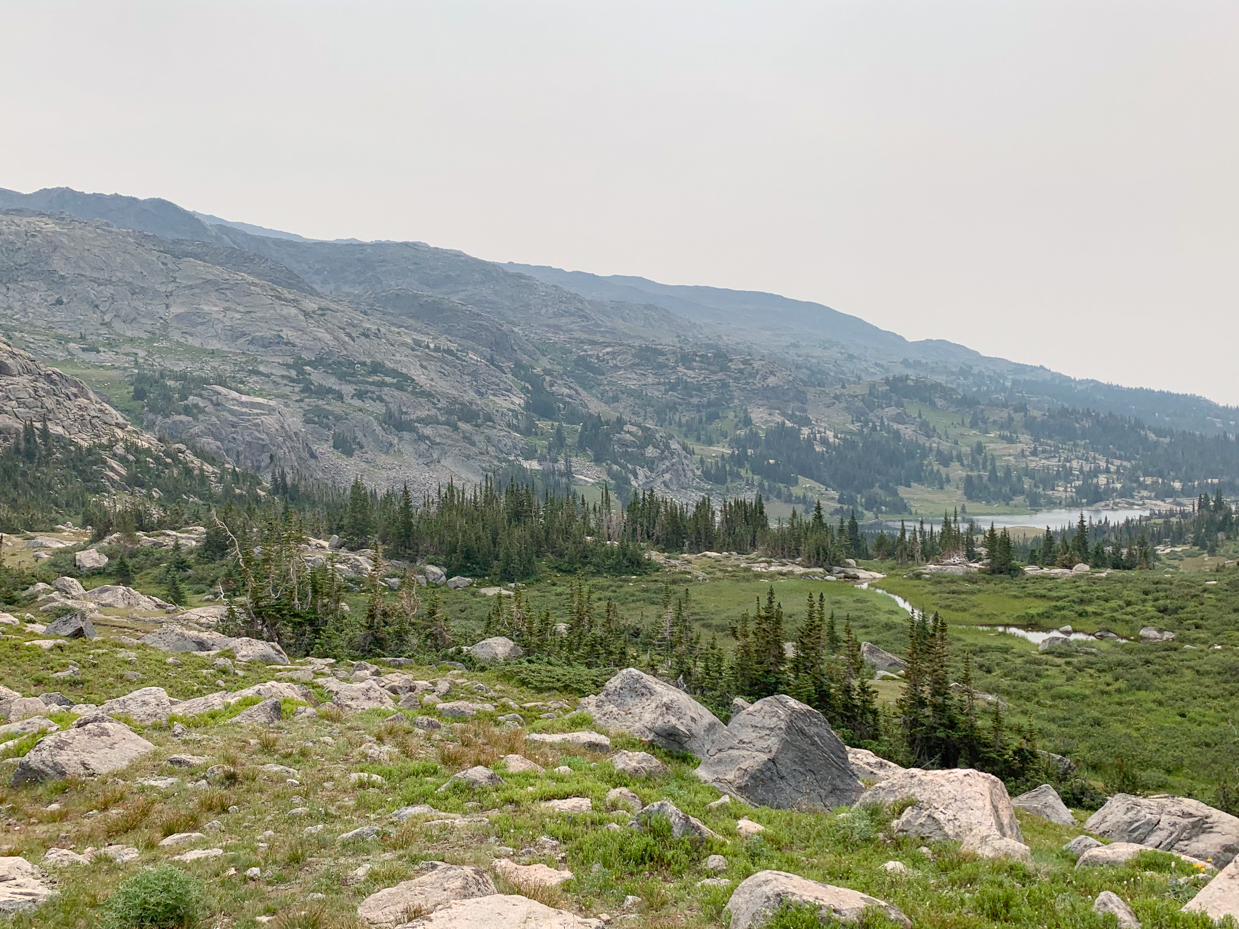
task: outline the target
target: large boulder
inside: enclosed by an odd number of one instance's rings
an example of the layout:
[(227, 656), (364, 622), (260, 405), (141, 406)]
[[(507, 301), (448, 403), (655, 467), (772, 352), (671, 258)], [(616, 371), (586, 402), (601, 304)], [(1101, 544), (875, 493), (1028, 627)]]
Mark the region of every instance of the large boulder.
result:
[(1169, 796), (1139, 797), (1127, 794), (1117, 794), (1087, 820), (1085, 829), (1113, 842), (1129, 842), (1198, 859), (1210, 860), (1219, 867), (1229, 864), (1239, 851), (1239, 818), (1213, 808), (1197, 800)]
[(508, 638), (501, 636), (485, 639), (463, 650), (479, 660), (486, 662), (502, 662), (522, 657), (525, 653), (524, 649)]
[(366, 898), (357, 909), (358, 917), (368, 926), (383, 929), (407, 922), (409, 913), (428, 914), (453, 901), (493, 895), (497, 892), (491, 879), (479, 869), (433, 862), (428, 865), (429, 870), (412, 879), (379, 891)]
[(908, 769), (868, 789), (857, 802), (858, 807), (880, 804), (885, 806), (909, 799), (917, 801), (902, 813), (894, 823), (894, 831), (932, 841), (961, 841), (978, 832), (1023, 842), (1023, 838), (1004, 784), (996, 776), (970, 769), (931, 770)]
[(526, 742), (535, 745), (595, 752), (606, 753), (611, 750), (611, 742), (608, 737), (592, 731), (578, 731), (567, 733), (533, 733), (526, 736)]
[(53, 589), (68, 598), (75, 600), (82, 600), (86, 599), (86, 592), (82, 584), (77, 579), (63, 575), (52, 582)]
[(163, 610), (172, 605), (160, 599), (144, 595), (129, 587), (117, 585), (105, 585), (92, 589), (86, 593), (86, 599), (103, 607), (120, 608), (126, 608), (151, 611)]
[(846, 748), (821, 713), (787, 695), (765, 697), (732, 719), (723, 732), (716, 736), (706, 758), (695, 773), (702, 780), (749, 803), (783, 809), (830, 809), (855, 802), (865, 790), (850, 765)]
[(9, 915), (39, 906), (50, 897), (52, 890), (43, 880), (42, 874), (38, 868), (23, 858), (14, 856), (0, 857), (0, 915)]
[(1059, 825), (1076, 826), (1076, 821), (1055, 789), (1050, 784), (1043, 784), (1014, 798), (1011, 802), (1014, 807), (1046, 819)]
[(347, 713), (358, 712), (374, 709), (388, 709), (395, 708), (395, 702), (385, 690), (371, 679), (357, 684), (345, 684), (336, 689), (331, 702)]
[(868, 750), (848, 746), (847, 751), (848, 759), (855, 774), (863, 780), (876, 783), (907, 770), (895, 763), (883, 758)]
[(1141, 924), (1127, 903), (1116, 894), (1110, 891), (1102, 891), (1094, 901), (1093, 910), (1096, 914), (1103, 917), (1110, 915), (1115, 918), (1118, 929), (1141, 929)]
[(9, 721), (14, 722), (43, 715), (47, 710), (47, 705), (37, 697), (18, 697), (0, 699), (0, 716)]
[(207, 631), (184, 625), (169, 623), (143, 637), (143, 643), (162, 650), (176, 652), (191, 652), (209, 655), (219, 651), (232, 650), (238, 661), (255, 661), (267, 664), (290, 664), (289, 658), (278, 644), (245, 637), (229, 637), (217, 632)]
[(604, 924), (599, 920), (579, 917), (569, 912), (552, 908), (522, 896), (494, 894), (450, 903), (428, 916), (420, 917), (404, 924), (403, 929), (536, 929), (600, 929)]
[(704, 759), (715, 739), (725, 731), (724, 725), (710, 711), (678, 689), (636, 669), (630, 668), (620, 672), (608, 681), (599, 695), (584, 698), (579, 703), (579, 709), (590, 714), (597, 724), (615, 730), (623, 731), (670, 751), (688, 752)]
[(123, 716), (143, 725), (159, 721), (166, 721), (173, 712), (178, 702), (170, 697), (162, 687), (147, 687), (133, 692), (127, 695), (107, 701), (99, 707), (99, 714), (110, 716)]
[(21, 759), (12, 777), (12, 786), (74, 776), (94, 776), (122, 769), (155, 749), (153, 745), (119, 722), (99, 719), (43, 738)]
[(912, 925), (911, 920), (897, 908), (881, 900), (851, 889), (824, 884), (782, 871), (766, 870), (752, 875), (743, 881), (731, 895), (726, 910), (729, 920), (729, 929), (760, 929), (771, 922), (777, 912), (785, 905), (798, 905), (816, 908), (822, 923), (858, 923), (867, 910), (874, 910), (891, 922), (909, 929)]
[(866, 664), (872, 665), (878, 672), (901, 673), (907, 669), (907, 661), (869, 642), (862, 642), (861, 650), (862, 658)]
[(86, 549), (75, 553), (75, 564), (78, 570), (86, 571), (100, 569), (104, 567), (108, 564), (109, 560), (108, 556), (95, 549)]
[(60, 616), (45, 626), (43, 634), (49, 636), (61, 636), (67, 638), (97, 638), (97, 633), (87, 613), (83, 612), (74, 612)]
[(1183, 909), (1187, 913), (1204, 913), (1217, 923), (1227, 916), (1232, 916), (1239, 924), (1239, 860), (1233, 860), (1211, 880)]

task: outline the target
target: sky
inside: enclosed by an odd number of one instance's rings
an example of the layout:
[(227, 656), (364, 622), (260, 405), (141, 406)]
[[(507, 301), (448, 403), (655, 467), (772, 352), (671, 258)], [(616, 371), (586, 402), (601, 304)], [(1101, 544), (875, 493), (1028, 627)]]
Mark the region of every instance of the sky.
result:
[(439, 2), (5, 2), (0, 64), (0, 186), (27, 192), (49, 186), (168, 199), (190, 209), (321, 238), (414, 239), (488, 258), (689, 284), (769, 291), (826, 304), (914, 339), (942, 337), (993, 355), (1116, 383), (1195, 393), (1239, 405), (1239, 3), (1185, 0), (914, 2)]

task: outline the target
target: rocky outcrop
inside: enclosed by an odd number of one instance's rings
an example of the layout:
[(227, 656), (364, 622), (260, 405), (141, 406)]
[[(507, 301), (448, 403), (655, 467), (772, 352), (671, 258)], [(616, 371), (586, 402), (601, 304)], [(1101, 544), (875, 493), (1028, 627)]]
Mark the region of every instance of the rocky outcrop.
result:
[(1055, 789), (1048, 783), (1015, 797), (1011, 802), (1014, 807), (1046, 819), (1059, 825), (1070, 826), (1076, 825), (1076, 821)]
[(848, 746), (847, 751), (848, 759), (855, 774), (864, 781), (876, 783), (907, 770), (895, 763), (883, 758), (868, 750)]
[(1127, 842), (1212, 862), (1219, 867), (1229, 864), (1239, 851), (1239, 819), (1196, 800), (1171, 796), (1139, 797), (1127, 794), (1117, 794), (1085, 822), (1085, 829), (1113, 842)]
[(86, 593), (86, 599), (102, 607), (135, 609), (154, 612), (164, 610), (173, 605), (162, 600), (142, 594), (128, 587), (116, 585), (103, 585)]
[(865, 790), (850, 765), (846, 748), (820, 712), (783, 694), (764, 698), (732, 719), (724, 731), (716, 736), (705, 760), (695, 771), (701, 780), (752, 804), (784, 809), (830, 809), (855, 802)]
[(672, 837), (676, 839), (687, 839), (695, 843), (703, 843), (709, 840), (721, 841), (721, 837), (708, 828), (699, 820), (683, 812), (669, 800), (661, 800), (645, 807), (633, 819), (631, 824), (634, 828), (645, 829), (653, 820), (664, 820), (670, 823)]
[(83, 571), (89, 571), (99, 569), (104, 567), (108, 564), (109, 560), (108, 556), (95, 549), (86, 549), (75, 553), (75, 565), (78, 570)]
[(1094, 901), (1093, 912), (1103, 917), (1108, 915), (1114, 917), (1117, 924), (1118, 929), (1140, 929), (1141, 924), (1127, 903), (1116, 894), (1110, 891), (1102, 891)]
[(908, 799), (917, 801), (899, 816), (893, 826), (895, 833), (916, 836), (929, 841), (964, 840), (975, 832), (1023, 842), (1023, 838), (1005, 787), (998, 777), (971, 769), (930, 770), (908, 769), (868, 789), (857, 803), (858, 808), (875, 804), (888, 805)]
[(522, 657), (525, 653), (524, 649), (506, 637), (499, 636), (483, 640), (463, 650), (481, 661), (498, 663)]
[(162, 687), (148, 687), (133, 692), (127, 695), (107, 701), (99, 707), (99, 712), (104, 715), (126, 717), (138, 723), (144, 724), (166, 721), (173, 712), (178, 701), (173, 700)]
[(907, 669), (907, 661), (868, 642), (863, 642), (861, 647), (862, 657), (865, 663), (873, 666), (877, 672), (901, 673)]
[(230, 649), (239, 661), (255, 661), (267, 664), (290, 664), (287, 655), (278, 644), (245, 637), (230, 637), (216, 632), (206, 631), (173, 623), (169, 623), (143, 637), (143, 643), (165, 651), (209, 654)]
[(623, 731), (670, 751), (687, 752), (705, 759), (713, 742), (726, 728), (710, 711), (678, 689), (636, 669), (630, 668), (620, 672), (608, 681), (599, 695), (581, 699), (578, 709), (590, 714), (598, 725), (611, 729)]
[(379, 891), (366, 898), (358, 908), (357, 913), (362, 922), (375, 929), (385, 929), (407, 922), (409, 913), (428, 914), (454, 901), (494, 895), (496, 891), (494, 884), (486, 874), (477, 868), (451, 865), (432, 861), (426, 866), (428, 870), (412, 879)]
[(97, 633), (88, 615), (84, 612), (75, 612), (58, 617), (46, 626), (43, 634), (50, 636), (61, 636), (67, 638), (97, 638)]
[(875, 911), (892, 923), (911, 929), (912, 921), (897, 908), (881, 900), (853, 890), (817, 882), (783, 871), (765, 870), (752, 875), (743, 881), (732, 894), (726, 908), (729, 929), (761, 929), (772, 921), (777, 912), (787, 904), (816, 908), (823, 923), (858, 923), (868, 910)]
[(52, 888), (43, 880), (43, 876), (38, 868), (23, 858), (14, 856), (0, 857), (0, 915), (10, 915), (39, 906), (51, 896)]
[(95, 776), (124, 768), (153, 750), (153, 745), (119, 722), (99, 720), (42, 738), (21, 760), (12, 777), (13, 786), (73, 776)]
[(373, 709), (390, 709), (395, 707), (395, 702), (388, 693), (371, 679), (358, 684), (340, 685), (333, 695), (331, 702), (347, 713), (360, 712)]

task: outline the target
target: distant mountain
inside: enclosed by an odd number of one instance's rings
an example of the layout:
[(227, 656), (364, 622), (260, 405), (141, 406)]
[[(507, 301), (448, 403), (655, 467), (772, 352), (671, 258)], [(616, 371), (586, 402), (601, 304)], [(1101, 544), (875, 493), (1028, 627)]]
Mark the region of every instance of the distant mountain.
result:
[(219, 217), (194, 211), (189, 211), (195, 217), (210, 225), (225, 226), (240, 230), (253, 235), (303, 242), (314, 241), (296, 234), (273, 229), (248, 223), (226, 220)]

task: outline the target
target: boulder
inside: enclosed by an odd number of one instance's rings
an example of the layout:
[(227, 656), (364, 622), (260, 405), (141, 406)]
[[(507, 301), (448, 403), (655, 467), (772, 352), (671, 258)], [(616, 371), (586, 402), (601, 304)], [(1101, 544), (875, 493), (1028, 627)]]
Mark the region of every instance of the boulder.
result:
[(15, 722), (43, 715), (47, 710), (47, 706), (40, 699), (33, 697), (22, 697), (21, 696), (0, 701), (0, 713), (11, 722)]
[(861, 651), (864, 662), (874, 667), (878, 672), (901, 673), (907, 669), (907, 661), (868, 642), (862, 642)]
[(439, 788), (437, 792), (444, 792), (459, 784), (474, 789), (481, 787), (495, 787), (504, 784), (503, 780), (489, 768), (479, 765), (454, 775)]
[(731, 720), (725, 730), (715, 737), (706, 757), (695, 773), (701, 780), (752, 804), (784, 809), (830, 809), (855, 802), (865, 790), (850, 765), (846, 748), (819, 712), (787, 695), (767, 696)]
[(120, 608), (154, 611), (160, 611), (171, 605), (160, 599), (146, 596), (131, 588), (117, 585), (104, 585), (86, 592), (86, 599), (103, 607)]
[(106, 566), (109, 562), (108, 556), (94, 549), (87, 549), (75, 553), (75, 564), (78, 570), (85, 571), (100, 569)]
[(412, 879), (369, 895), (357, 909), (357, 915), (365, 923), (376, 929), (383, 929), (408, 922), (409, 913), (431, 913), (449, 903), (477, 897), (486, 897), (494, 893), (494, 884), (484, 872), (472, 867), (460, 867), (436, 861), (430, 863), (429, 870)]
[(1012, 859), (1031, 865), (1033, 861), (1031, 849), (1021, 841), (996, 835), (992, 833), (977, 831), (968, 835), (961, 844), (961, 851), (970, 852), (984, 859)]
[(508, 638), (501, 636), (486, 639), (464, 649), (476, 659), (486, 662), (502, 662), (522, 657), (525, 653), (524, 649)]
[(162, 650), (176, 652), (191, 652), (207, 654), (230, 649), (239, 661), (254, 661), (266, 664), (290, 665), (288, 657), (278, 644), (245, 637), (229, 637), (216, 632), (202, 630), (191, 626), (169, 623), (143, 637), (143, 643)]
[(535, 929), (601, 929), (603, 921), (578, 917), (569, 912), (552, 908), (523, 896), (494, 894), (451, 903), (426, 916), (417, 918), (405, 924), (401, 929)]
[(554, 799), (542, 802), (544, 808), (556, 813), (571, 814), (587, 813), (592, 811), (592, 800), (587, 797), (570, 797), (572, 798)]
[(466, 701), (449, 701), (438, 704), (435, 708), (440, 715), (451, 718), (469, 718), (475, 716), (479, 711), (494, 712), (494, 706), (490, 704), (476, 704)]
[(629, 825), (643, 831), (654, 819), (664, 819), (670, 821), (672, 837), (676, 839), (688, 839), (697, 843), (703, 843), (708, 840), (722, 841), (721, 837), (695, 818), (684, 813), (670, 801), (662, 800), (649, 805), (635, 815)]
[(607, 794), (605, 799), (606, 809), (611, 810), (626, 809), (634, 813), (639, 813), (643, 807), (639, 796), (629, 789), (620, 787), (611, 789)]
[(1142, 641), (1154, 642), (1159, 641), (1173, 641), (1176, 633), (1149, 626), (1141, 628), (1138, 633), (1139, 637)]
[(1099, 844), (1087, 849), (1077, 858), (1076, 868), (1114, 866), (1124, 864), (1142, 852), (1149, 851), (1147, 847), (1135, 843), (1118, 842), (1107, 845)]
[(891, 777), (864, 792), (856, 805), (860, 807), (876, 804), (890, 805), (910, 798), (917, 802), (905, 810), (894, 823), (895, 833), (916, 836), (929, 841), (962, 841), (975, 832), (1024, 841), (1004, 784), (995, 776), (971, 769), (925, 770), (912, 768)]
[(396, 706), (395, 702), (385, 690), (372, 680), (368, 680), (361, 683), (341, 685), (333, 695), (332, 702), (346, 713), (362, 712), (373, 709), (391, 709)]
[(788, 904), (816, 907), (823, 923), (858, 923), (867, 910), (875, 910), (891, 922), (909, 929), (912, 925), (911, 920), (897, 908), (880, 900), (857, 891), (817, 882), (782, 871), (766, 870), (752, 875), (743, 881), (731, 895), (726, 910), (729, 920), (729, 929), (760, 929), (770, 923), (779, 909)]
[(640, 778), (665, 774), (668, 769), (659, 759), (646, 752), (637, 752), (621, 751), (613, 756), (611, 760), (615, 770), (631, 777)]
[(1078, 860), (1080, 856), (1090, 849), (1100, 847), (1104, 844), (1092, 837), (1084, 835), (1080, 835), (1075, 837), (1063, 846), (1063, 850), (1067, 852), (1071, 857)]
[(178, 702), (169, 697), (162, 687), (148, 687), (133, 692), (127, 695), (107, 701), (99, 707), (99, 714), (116, 717), (122, 716), (144, 725), (156, 722), (166, 721), (173, 712)]
[(1041, 817), (1059, 825), (1076, 826), (1076, 821), (1053, 787), (1047, 783), (1012, 799), (1011, 804), (1016, 808)]
[(598, 725), (611, 729), (623, 731), (670, 751), (688, 752), (704, 759), (714, 739), (724, 732), (725, 727), (710, 711), (678, 689), (636, 669), (630, 668), (622, 671), (609, 680), (599, 695), (583, 698), (578, 708), (590, 714)]
[(530, 734), (525, 737), (526, 743), (563, 748), (576, 748), (587, 751), (600, 752), (609, 752), (611, 748), (610, 738), (595, 732), (587, 731), (578, 731), (569, 733), (552, 733)]
[(1110, 891), (1102, 891), (1095, 900), (1092, 911), (1100, 916), (1113, 915), (1117, 922), (1118, 929), (1140, 929), (1141, 924), (1127, 903), (1116, 894)]
[(868, 750), (857, 748), (847, 747), (847, 754), (854, 773), (863, 780), (877, 783), (906, 770), (897, 764), (883, 758)]
[(1071, 640), (1066, 636), (1055, 633), (1051, 633), (1038, 644), (1038, 651), (1041, 652), (1065, 648), (1070, 648), (1072, 645)]
[(427, 564), (422, 567), (421, 572), (426, 579), (427, 584), (431, 586), (440, 586), (446, 583), (447, 578), (446, 573), (442, 568), (434, 565)]
[(473, 584), (473, 579), (461, 576), (454, 576), (445, 582), (450, 589), (463, 589), (469, 587)]
[(86, 592), (83, 586), (79, 581), (72, 577), (62, 576), (53, 581), (52, 588), (70, 599), (77, 600), (84, 600), (86, 597)]
[(51, 896), (52, 890), (43, 880), (42, 874), (38, 868), (23, 858), (14, 856), (0, 857), (0, 915), (9, 915), (39, 906)]
[(545, 773), (545, 769), (541, 766), (518, 754), (510, 754), (503, 757), (501, 761), (505, 766), (507, 771), (514, 774), (529, 773), (541, 774)]
[(188, 719), (211, 712), (224, 709), (227, 704), (226, 698), (228, 694), (222, 690), (205, 696), (184, 701), (175, 705), (172, 715)]
[(5, 741), (35, 732), (53, 731), (59, 729), (58, 725), (49, 719), (41, 716), (34, 716), (0, 726), (0, 740)]
[(1227, 916), (1232, 916), (1239, 924), (1239, 860), (1233, 860), (1214, 877), (1184, 908), (1184, 912), (1205, 914), (1217, 923)]
[(519, 888), (553, 888), (574, 879), (574, 873), (569, 870), (558, 870), (539, 863), (525, 866), (520, 865), (508, 859), (498, 859), (493, 864), (494, 872)]
[(245, 709), (229, 721), (232, 723), (242, 725), (258, 725), (269, 726), (277, 724), (282, 720), (282, 704), (279, 698), (269, 698)]
[(12, 786), (74, 776), (94, 776), (122, 769), (155, 749), (153, 745), (119, 722), (98, 719), (73, 728), (44, 737), (22, 758), (12, 776)]
[(256, 696), (265, 699), (274, 698), (310, 702), (314, 699), (309, 688), (300, 684), (282, 681), (266, 681), (238, 691), (226, 694), (223, 699), (229, 705), (243, 699)]
[(1169, 796), (1139, 797), (1127, 794), (1117, 794), (1087, 820), (1084, 829), (1114, 842), (1129, 842), (1198, 859), (1210, 859), (1218, 868), (1227, 865), (1239, 851), (1239, 818), (1213, 808), (1197, 800)]
[(87, 613), (83, 612), (73, 612), (59, 617), (46, 625), (43, 634), (50, 636), (61, 636), (67, 638), (94, 638), (98, 635)]

